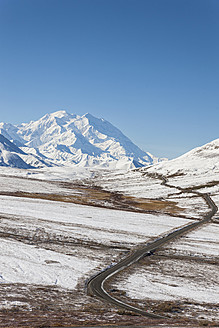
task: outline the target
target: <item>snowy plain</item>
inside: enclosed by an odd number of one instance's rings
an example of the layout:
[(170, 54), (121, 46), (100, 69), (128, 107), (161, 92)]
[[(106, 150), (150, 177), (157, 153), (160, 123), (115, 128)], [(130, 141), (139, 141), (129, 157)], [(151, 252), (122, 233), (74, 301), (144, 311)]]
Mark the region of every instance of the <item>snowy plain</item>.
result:
[[(1, 250), (0, 260), (2, 264), (0, 271), (0, 281), (6, 283), (11, 283), (18, 282), (22, 283), (55, 284), (65, 288), (71, 289), (75, 287), (79, 278), (85, 276), (93, 270), (100, 267), (102, 259), (94, 259), (94, 253), (91, 260), (85, 251), (81, 259), (75, 247), (75, 254), (70, 256), (63, 254), (58, 251), (53, 251), (42, 248), (40, 244), (34, 245), (27, 244), (12, 239), (15, 230), (18, 235), (22, 235), (28, 234), (33, 236), (33, 241), (41, 232), (41, 237), (45, 242), (51, 238), (61, 235), (63, 240), (69, 238), (94, 243), (111, 246), (117, 246), (127, 248), (143, 242), (147, 242), (150, 238), (169, 231), (174, 228), (188, 223), (189, 220), (167, 216), (136, 213), (98, 208), (65, 203), (6, 196), (0, 196), (1, 209), (0, 212), (0, 223), (1, 229), (9, 233), (7, 239), (1, 238), (0, 244)], [(14, 228), (10, 235), (10, 227)]]

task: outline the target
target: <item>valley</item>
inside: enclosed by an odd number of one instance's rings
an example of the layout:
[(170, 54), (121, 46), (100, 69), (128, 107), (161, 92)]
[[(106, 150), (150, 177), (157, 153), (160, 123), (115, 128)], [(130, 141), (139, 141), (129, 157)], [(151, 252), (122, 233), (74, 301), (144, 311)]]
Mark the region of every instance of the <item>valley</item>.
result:
[[(1, 241), (1, 311), (2, 327), (11, 326), (27, 326), (31, 322), (32, 327), (60, 325), (109, 324), (164, 324), (168, 319), (168, 327), (185, 324), (192, 327), (207, 323), (213, 327), (217, 318), (217, 275), (218, 221), (215, 217), (211, 223), (158, 249), (153, 256), (146, 257), (121, 272), (107, 283), (107, 290), (111, 290), (112, 295), (135, 307), (146, 308), (150, 313), (165, 317), (165, 319), (154, 319), (133, 315), (126, 310), (120, 310), (112, 305), (110, 307), (93, 297), (87, 295), (85, 281), (108, 266), (116, 263), (133, 249), (150, 242), (178, 228), (201, 219), (210, 210), (202, 197), (179, 193), (178, 187), (169, 189), (159, 179), (145, 176), (139, 169), (125, 173), (101, 171), (88, 173), (84, 180), (78, 175), (68, 173), (68, 177), (62, 178), (66, 173), (64, 169), (51, 171), (47, 179), (44, 170), (37, 171), (2, 168), (0, 194), (1, 209), (0, 213)], [(128, 189), (129, 193), (112, 186), (115, 182), (120, 186)], [(214, 199), (217, 204), (217, 192), (214, 192)], [(146, 192), (150, 198), (145, 197)]]
[(135, 145), (115, 127), (103, 119), (98, 119), (89, 114), (81, 116), (70, 114), (64, 110), (43, 116), (40, 120), (16, 126), (8, 123), (0, 123), (0, 320), (0, 327), (58, 327), (71, 326), (124, 325), (168, 327), (197, 327), (201, 326), (218, 327), (218, 312), (218, 235), (219, 221), (217, 211), (219, 204), (219, 138), (172, 160), (159, 159)]

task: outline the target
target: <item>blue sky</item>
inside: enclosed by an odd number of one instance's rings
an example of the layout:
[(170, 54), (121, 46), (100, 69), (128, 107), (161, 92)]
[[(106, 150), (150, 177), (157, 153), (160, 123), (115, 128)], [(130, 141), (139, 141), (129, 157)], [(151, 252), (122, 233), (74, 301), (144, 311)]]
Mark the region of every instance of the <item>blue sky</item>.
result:
[(156, 155), (172, 158), (218, 137), (219, 107), (219, 0), (214, 0), (0, 0), (0, 121), (9, 122), (16, 124), (37, 119), (47, 113), (62, 109), (81, 115), (89, 111), (94, 116), (106, 118), (143, 149)]

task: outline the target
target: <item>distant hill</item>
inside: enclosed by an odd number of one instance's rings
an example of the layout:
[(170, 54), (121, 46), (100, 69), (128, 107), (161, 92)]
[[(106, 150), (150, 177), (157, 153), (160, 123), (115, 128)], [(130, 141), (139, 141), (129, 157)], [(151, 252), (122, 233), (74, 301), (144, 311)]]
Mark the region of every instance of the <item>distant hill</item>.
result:
[(217, 139), (200, 147), (194, 149), (175, 159), (165, 162), (160, 163), (146, 170), (151, 173), (157, 173), (166, 176), (183, 176), (192, 177), (199, 176), (203, 181), (205, 177), (211, 177), (211, 179), (219, 181), (219, 139)]

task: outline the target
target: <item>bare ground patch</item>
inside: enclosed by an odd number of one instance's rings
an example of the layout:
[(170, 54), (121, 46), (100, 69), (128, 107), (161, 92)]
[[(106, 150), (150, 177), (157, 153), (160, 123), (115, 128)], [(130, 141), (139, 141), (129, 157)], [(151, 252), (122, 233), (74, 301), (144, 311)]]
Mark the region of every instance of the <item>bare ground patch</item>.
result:
[[(87, 296), (79, 290), (73, 292), (50, 286), (39, 286), (16, 284), (6, 285), (0, 285), (0, 295), (4, 297), (5, 304), (1, 304), (0, 313), (0, 327), (36, 327), (41, 328), (46, 327), (83, 326), (98, 326), (103, 325), (122, 326), (127, 325), (131, 326), (146, 325), (144, 326), (156, 325), (163, 326), (168, 323), (168, 327), (175, 326), (194, 327), (199, 325), (202, 320), (176, 319), (174, 320), (170, 318), (160, 320), (152, 319), (136, 315), (131, 312), (121, 310), (95, 299)], [(163, 311), (163, 306), (158, 304), (153, 305), (158, 311), (167, 313), (168, 311)], [(174, 308), (173, 304), (166, 305), (165, 309)], [(5, 292), (7, 289), (7, 295)]]
[[(61, 185), (63, 189), (63, 194), (36, 192), (37, 193), (20, 191), (12, 192), (7, 192), (1, 191), (0, 194), (8, 196), (29, 198), (71, 203), (114, 209), (137, 212), (154, 213), (161, 213), (170, 215), (179, 216), (183, 215), (183, 209), (178, 206), (176, 202), (172, 201), (164, 200), (158, 200), (126, 196), (116, 192), (111, 192), (104, 190), (100, 187), (92, 186), (81, 185), (66, 183), (62, 183)], [(65, 195), (64, 192), (65, 188), (72, 189), (72, 195), (69, 193)], [(59, 187), (60, 187), (60, 182), (58, 183)]]

